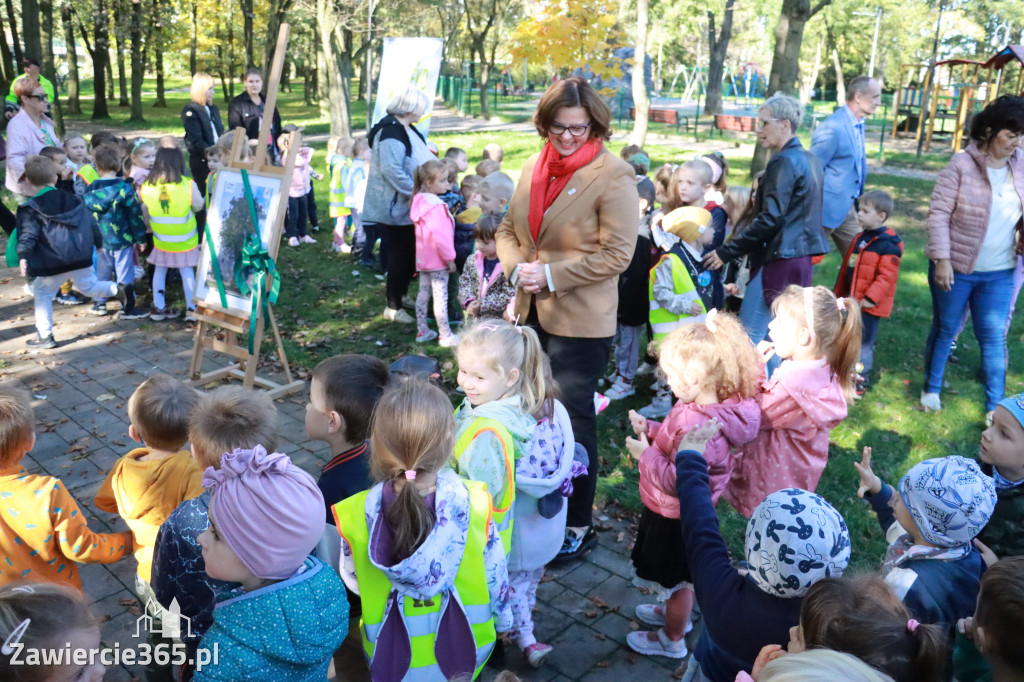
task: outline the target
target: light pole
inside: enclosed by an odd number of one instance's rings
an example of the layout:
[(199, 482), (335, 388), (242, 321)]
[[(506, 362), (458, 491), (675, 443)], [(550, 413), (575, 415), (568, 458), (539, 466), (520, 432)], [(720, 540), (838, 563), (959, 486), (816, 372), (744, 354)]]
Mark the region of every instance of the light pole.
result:
[(881, 7), (877, 7), (875, 11), (871, 13), (867, 12), (853, 12), (855, 16), (875, 16), (875, 23), (873, 40), (868, 72), (868, 77), (874, 77), (874, 68), (876, 59), (877, 45), (881, 18), (883, 13)]

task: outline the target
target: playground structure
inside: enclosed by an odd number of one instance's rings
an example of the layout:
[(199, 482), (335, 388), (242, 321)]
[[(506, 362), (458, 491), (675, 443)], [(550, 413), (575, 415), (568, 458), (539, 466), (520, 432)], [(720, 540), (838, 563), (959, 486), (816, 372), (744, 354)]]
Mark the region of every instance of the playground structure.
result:
[[(963, 137), (972, 116), (1002, 92), (1024, 93), (1024, 46), (1007, 46), (984, 62), (966, 59), (950, 59), (936, 62), (932, 79), (927, 64), (901, 64), (899, 83), (894, 98), (891, 138), (895, 138), (899, 132), (913, 132), (917, 141), (924, 135), (924, 148), (929, 151), (935, 134), (950, 135), (950, 146), (955, 151), (961, 148)], [(1006, 68), (1013, 63), (1019, 64), (1017, 77), (1011, 86), (1003, 87), (1012, 82), (1005, 76)], [(928, 112), (922, 112), (922, 103), (927, 92)]]
[[(727, 64), (723, 76), (723, 84), (726, 86), (723, 93), (723, 99), (732, 99), (737, 106), (742, 98), (746, 105), (748, 109), (752, 102), (767, 97), (767, 78), (763, 69), (756, 63), (750, 62), (735, 68)], [(670, 96), (674, 91), (681, 76), (683, 80), (683, 93), (679, 99), (680, 103), (686, 103), (707, 95), (707, 67), (692, 67), (680, 66), (668, 90)]]

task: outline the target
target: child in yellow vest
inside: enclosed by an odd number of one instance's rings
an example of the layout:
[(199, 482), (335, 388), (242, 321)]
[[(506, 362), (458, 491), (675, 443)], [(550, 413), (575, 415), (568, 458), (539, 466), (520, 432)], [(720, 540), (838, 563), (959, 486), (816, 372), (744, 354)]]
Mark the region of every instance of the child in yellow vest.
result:
[(125, 557), (133, 551), (132, 533), (128, 532), (104, 534), (91, 531), (81, 510), (60, 480), (43, 474), (29, 474), (21, 464), (22, 459), (35, 445), (34, 415), (29, 394), (21, 389), (0, 389), (0, 478), (0, 557), (0, 586), (19, 581), (53, 582), (67, 584), (80, 590), (83, 586), (75, 563), (112, 563)]
[(350, 210), (345, 204), (347, 179), (352, 166), (354, 139), (346, 136), (337, 140), (328, 157), (328, 170), (330, 199), (329, 204), (329, 215), (334, 221), (333, 239), (332, 250), (343, 253), (351, 253), (351, 246), (348, 242), (351, 221)]
[(154, 248), (148, 258), (149, 263), (155, 266), (152, 283), (153, 303), (150, 318), (156, 322), (175, 318), (181, 313), (167, 305), (165, 297), (166, 276), (169, 268), (176, 268), (180, 273), (185, 293), (186, 320), (194, 320), (195, 305), (192, 299), (195, 286), (195, 269), (199, 262), (199, 240), (197, 224), (194, 213), (204, 208), (204, 199), (196, 183), (187, 175), (184, 157), (179, 149), (161, 148), (157, 153), (153, 168), (140, 190), (140, 196), (148, 211), (149, 226), (153, 234)]
[(368, 492), (360, 493), (333, 506), (342, 545), (342, 580), (362, 598), (361, 632), (372, 679), (471, 679), (477, 677), (496, 643), (496, 634), (510, 628), (509, 590), (505, 556), (491, 512), (490, 498), (481, 483), (462, 479), (447, 465), (452, 453), (452, 413), (447, 396), (438, 388), (422, 380), (408, 379), (384, 394), (375, 408), (371, 440), (371, 471), (378, 483)]
[(543, 364), (544, 354), (537, 335), (531, 328), (516, 326), (502, 320), (486, 320), (470, 328), (463, 337), (458, 348), (458, 383), (467, 396), (455, 412), (455, 451), (451, 463), (456, 472), (464, 478), (485, 483), (493, 501), (495, 519), (507, 554), (511, 548), (512, 508), (515, 497), (515, 461), (517, 453), (524, 451), (533, 434), (537, 422), (531, 415), (539, 411), (545, 394)]

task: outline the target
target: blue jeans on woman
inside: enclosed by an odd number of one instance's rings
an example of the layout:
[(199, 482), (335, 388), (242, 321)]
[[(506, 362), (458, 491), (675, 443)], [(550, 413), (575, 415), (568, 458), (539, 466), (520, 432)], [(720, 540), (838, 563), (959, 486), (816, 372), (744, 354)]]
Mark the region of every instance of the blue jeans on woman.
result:
[(943, 291), (935, 282), (934, 263), (929, 263), (928, 279), (932, 297), (933, 319), (925, 349), (925, 377), (924, 392), (941, 393), (944, 371), (951, 352), (951, 344), (957, 333), (963, 313), (969, 305), (974, 329), (981, 353), (981, 367), (986, 395), (986, 411), (992, 411), (1005, 395), (1005, 379), (1008, 361), (1006, 344), (1007, 330), (1006, 322), (1012, 300), (1014, 281), (1014, 269), (989, 272), (977, 272), (969, 274), (955, 273), (951, 291)]

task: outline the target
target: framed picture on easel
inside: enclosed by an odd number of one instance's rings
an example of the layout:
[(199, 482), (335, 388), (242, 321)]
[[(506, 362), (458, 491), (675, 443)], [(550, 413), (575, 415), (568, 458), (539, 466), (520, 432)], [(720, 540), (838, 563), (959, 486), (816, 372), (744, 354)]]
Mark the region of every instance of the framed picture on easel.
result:
[[(243, 243), (254, 230), (240, 169), (228, 167), (218, 171), (210, 195), (211, 199), (207, 219), (210, 239), (214, 248), (203, 248), (199, 266), (194, 299), (209, 307), (222, 309), (211, 261), (215, 250), (228, 304), (228, 312), (246, 318), (251, 314), (253, 293), (242, 294), (236, 282), (236, 267), (240, 260)], [(287, 202), (288, 182), (282, 176), (248, 171), (259, 230), (259, 237), (263, 247), (275, 257), (281, 234), (281, 221), (274, 219), (281, 213), (281, 202)], [(252, 286), (252, 272), (241, 272), (242, 277)]]

